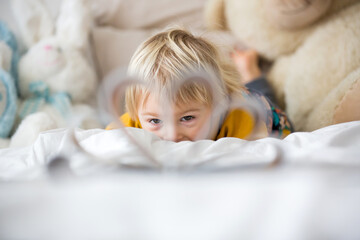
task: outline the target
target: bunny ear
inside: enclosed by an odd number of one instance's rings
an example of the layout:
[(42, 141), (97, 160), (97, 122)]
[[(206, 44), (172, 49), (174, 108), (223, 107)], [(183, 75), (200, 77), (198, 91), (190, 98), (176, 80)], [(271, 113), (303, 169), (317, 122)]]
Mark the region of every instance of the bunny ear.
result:
[(54, 25), (53, 20), (43, 1), (41, 0), (12, 0), (12, 7), (16, 21), (17, 21), (22, 38), (27, 47), (29, 47), (35, 44), (41, 39), (52, 35), (54, 31)]
[(84, 49), (87, 45), (89, 32), (92, 25), (92, 19), (89, 10), (86, 5), (85, 0), (63, 0), (61, 7), (60, 13), (58, 19), (56, 23), (56, 34), (62, 45), (66, 48)]

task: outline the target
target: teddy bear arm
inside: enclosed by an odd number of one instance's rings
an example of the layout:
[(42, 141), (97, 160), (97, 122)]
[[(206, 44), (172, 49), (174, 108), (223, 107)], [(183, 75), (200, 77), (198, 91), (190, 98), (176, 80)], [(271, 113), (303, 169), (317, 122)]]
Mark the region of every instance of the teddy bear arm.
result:
[(357, 120), (360, 120), (360, 110), (359, 106), (360, 100), (360, 68), (359, 68), (350, 74), (335, 87), (316, 107), (312, 109), (307, 118), (303, 122), (305, 130), (310, 131), (333, 124)]
[(277, 102), (279, 106), (283, 109), (285, 109), (285, 95), (284, 90), (287, 77), (287, 71), (289, 67), (289, 57), (282, 57), (275, 61), (268, 74), (267, 78), (274, 91)]
[(347, 91), (342, 99), (336, 108), (334, 113), (333, 120), (334, 123), (340, 123), (352, 121), (360, 120), (360, 105), (359, 107), (360, 101), (360, 76), (356, 83), (352, 86), (352, 88)]

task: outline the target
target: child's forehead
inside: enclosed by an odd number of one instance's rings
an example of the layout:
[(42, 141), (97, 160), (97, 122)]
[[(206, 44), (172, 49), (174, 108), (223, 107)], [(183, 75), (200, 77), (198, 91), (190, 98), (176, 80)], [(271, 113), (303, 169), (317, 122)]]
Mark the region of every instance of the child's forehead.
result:
[(200, 110), (205, 108), (209, 108), (210, 107), (206, 104), (195, 100), (187, 102), (186, 103), (178, 101), (179, 102), (172, 102), (172, 101), (168, 99), (164, 99), (157, 95), (157, 94), (148, 93), (144, 95), (140, 105), (140, 111), (152, 112), (165, 113), (172, 111), (176, 113), (180, 113), (195, 110)]

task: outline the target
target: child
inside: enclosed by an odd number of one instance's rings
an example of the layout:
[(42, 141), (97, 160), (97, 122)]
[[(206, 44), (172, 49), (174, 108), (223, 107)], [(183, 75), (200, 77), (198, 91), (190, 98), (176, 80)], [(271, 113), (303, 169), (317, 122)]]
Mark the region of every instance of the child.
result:
[[(223, 137), (233, 137), (251, 139), (265, 137), (275, 131), (281, 138), (290, 133), (290, 125), (286, 118), (276, 119), (279, 115), (285, 116), (282, 112), (275, 114), (277, 110), (261, 95), (255, 94), (262, 103), (265, 119), (256, 120), (256, 116), (243, 109), (233, 109), (229, 107), (232, 98), (244, 100), (252, 94), (240, 82), (241, 77), (234, 64), (221, 56), (213, 45), (200, 37), (196, 37), (184, 30), (178, 29), (171, 29), (157, 34), (141, 44), (130, 61), (129, 74), (134, 77), (144, 80), (144, 84), (139, 84), (132, 86), (127, 90), (125, 99), (127, 112), (119, 118), (126, 127), (142, 128), (155, 134), (163, 139), (177, 142), (187, 140), (193, 141), (201, 139), (211, 139), (216, 140)], [(247, 61), (248, 57), (246, 54), (242, 55), (238, 52), (234, 59), (240, 71), (246, 71), (246, 65), (242, 68), (242, 59), (251, 64), (255, 61)], [(106, 129), (113, 129), (115, 124), (110, 124)], [(194, 74), (195, 73), (205, 73), (204, 75)], [(191, 80), (183, 82), (187, 78)], [(279, 124), (282, 119), (283, 125)]]

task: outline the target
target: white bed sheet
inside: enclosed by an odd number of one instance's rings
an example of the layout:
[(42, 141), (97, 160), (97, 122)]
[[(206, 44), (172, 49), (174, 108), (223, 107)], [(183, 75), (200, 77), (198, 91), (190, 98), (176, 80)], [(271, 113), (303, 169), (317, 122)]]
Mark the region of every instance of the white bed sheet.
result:
[[(129, 129), (129, 133), (138, 139), (161, 165), (160, 171), (152, 171), (143, 167), (154, 166), (119, 130), (107, 131), (101, 130), (75, 131), (81, 145), (92, 154), (102, 158), (90, 158), (82, 153), (69, 141), (70, 131), (65, 129), (54, 130), (42, 134), (33, 146), (17, 149), (0, 149), (0, 202), (0, 239), (208, 239), (321, 239), (360, 239), (360, 122), (352, 122), (327, 127), (311, 133), (294, 133), (283, 140), (268, 138), (250, 142), (238, 139), (222, 139), (218, 141), (206, 141), (174, 143), (160, 140), (153, 135), (139, 129)], [(60, 153), (70, 161), (71, 172), (62, 163), (47, 172), (46, 163)], [(275, 159), (281, 159), (278, 165), (269, 166)], [(129, 170), (129, 166), (140, 167)]]
[(164, 171), (178, 169), (198, 169), (216, 170), (224, 168), (234, 168), (243, 166), (262, 165), (267, 166), (278, 160), (281, 164), (334, 164), (340, 166), (360, 166), (360, 121), (333, 125), (310, 133), (302, 132), (293, 133), (283, 140), (272, 138), (266, 138), (255, 141), (249, 141), (233, 138), (224, 138), (217, 141), (203, 140), (195, 142), (183, 142), (177, 143), (161, 140), (154, 135), (141, 129), (127, 128), (128, 133), (150, 154), (153, 161), (133, 144), (121, 129), (108, 131), (100, 129), (88, 130), (74, 130), (75, 135), (83, 149), (95, 157), (91, 158), (78, 149), (71, 139), (71, 129), (58, 129), (42, 133), (33, 145), (25, 148), (14, 148), (0, 149), (0, 179), (6, 180), (17, 179), (30, 179), (46, 177), (44, 171), (47, 163), (57, 156), (62, 155), (69, 159), (71, 167), (75, 174), (87, 174), (105, 171), (124, 165), (136, 167), (148, 167), (159, 168)]
[[(162, 168), (153, 171), (146, 168), (155, 166), (128, 139), (120, 130), (76, 130), (75, 134), (83, 148), (98, 158), (91, 158), (83, 153), (70, 142), (70, 130), (60, 129), (43, 133), (33, 145), (23, 149), (0, 149), (0, 239), (208, 239), (317, 239), (360, 239), (360, 121), (330, 126), (310, 133), (294, 133), (283, 140), (269, 138), (253, 141), (228, 138), (217, 141), (204, 141), (175, 143), (164, 141), (140, 129), (129, 129), (129, 133), (140, 141), (160, 164)], [(66, 165), (67, 161), (58, 161), (57, 167), (46, 168), (47, 163), (60, 153), (70, 161), (70, 172)], [(281, 161), (271, 168), (271, 163), (277, 159)]]

